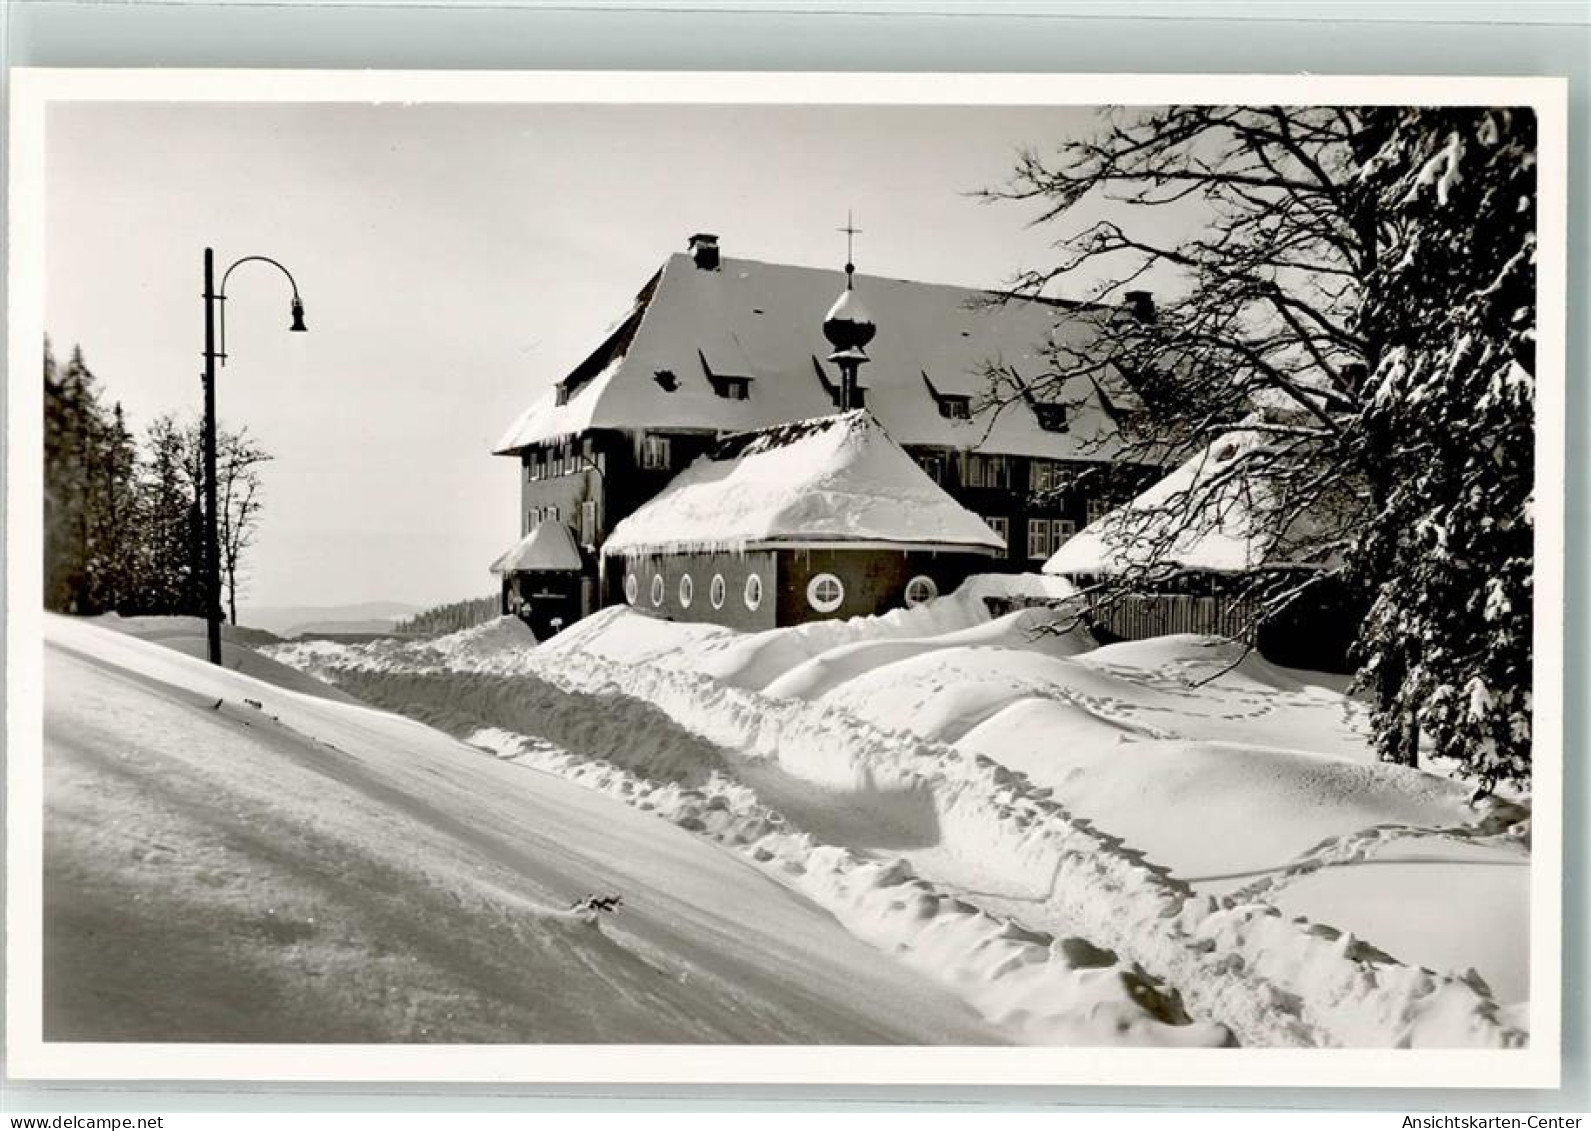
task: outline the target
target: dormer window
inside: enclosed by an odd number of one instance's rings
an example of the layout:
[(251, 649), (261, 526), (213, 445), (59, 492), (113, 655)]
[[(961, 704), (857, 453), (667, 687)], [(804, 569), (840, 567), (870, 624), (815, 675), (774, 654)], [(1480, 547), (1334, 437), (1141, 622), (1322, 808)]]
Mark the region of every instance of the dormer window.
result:
[(711, 385), (716, 396), (725, 399), (745, 401), (749, 399), (750, 377), (733, 375), (720, 374), (714, 371), (703, 351), (698, 350), (698, 356), (703, 373)]
[(711, 381), (716, 396), (724, 399), (744, 401), (749, 399), (750, 378), (742, 377), (712, 375)]
[(1065, 406), (1057, 403), (1034, 402), (1032, 406), (1038, 425), (1042, 430), (1052, 432), (1066, 432), (1068, 428)]
[(938, 411), (943, 418), (954, 420), (970, 420), (971, 416), (970, 405), (970, 397), (958, 395), (941, 395), (938, 399)]
[(923, 382), (941, 417), (952, 420), (971, 420), (971, 397), (965, 394), (947, 393), (939, 391), (924, 369), (921, 373)]

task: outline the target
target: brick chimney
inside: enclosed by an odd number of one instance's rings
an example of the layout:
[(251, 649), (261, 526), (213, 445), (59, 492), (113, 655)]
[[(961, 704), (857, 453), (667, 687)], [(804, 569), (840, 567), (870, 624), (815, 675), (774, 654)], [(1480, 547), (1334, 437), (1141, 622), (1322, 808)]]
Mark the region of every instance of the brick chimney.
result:
[(1142, 290), (1126, 291), (1123, 297), (1125, 307), (1134, 318), (1143, 323), (1152, 323), (1156, 317), (1156, 309), (1152, 292)]
[(703, 270), (718, 270), (720, 261), (718, 235), (706, 233), (697, 233), (689, 237), (688, 248), (697, 267)]

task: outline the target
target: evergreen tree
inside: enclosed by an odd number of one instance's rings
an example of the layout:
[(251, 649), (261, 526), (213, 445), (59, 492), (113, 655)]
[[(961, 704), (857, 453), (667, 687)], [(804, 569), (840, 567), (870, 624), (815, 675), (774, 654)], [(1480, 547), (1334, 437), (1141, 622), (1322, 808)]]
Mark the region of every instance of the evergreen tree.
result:
[(111, 425), (100, 404), (96, 379), (86, 363), (80, 347), (75, 347), (65, 367), (57, 365), (46, 339), (44, 365), (45, 606), (56, 611), (90, 614), (106, 611), (113, 596), (110, 559), (104, 541), (111, 496), (116, 492), (111, 466)]
[(44, 409), (43, 436), (44, 476), (43, 520), (44, 524), (44, 605), (50, 610), (65, 611), (70, 600), (72, 568), (68, 550), (68, 531), (72, 528), (71, 508), (82, 496), (72, 481), (71, 436), (73, 429), (71, 410), (50, 339), (46, 336), (43, 349)]
[(485, 597), (454, 602), (426, 609), (396, 624), (394, 632), (425, 636), (439, 636), (468, 629), (495, 619), (499, 614), (500, 598), (494, 594)]
[(1386, 490), (1353, 559), (1355, 575), (1380, 590), (1361, 637), (1362, 682), (1375, 692), (1377, 739), (1391, 760), (1413, 763), (1421, 750), (1455, 761), (1487, 790), (1500, 781), (1528, 783), (1531, 743), (1536, 185), (1536, 122), (1530, 110), (1420, 110), (1397, 112), (1362, 178), (1376, 192), (1389, 246), (1362, 320), (1376, 326), (1383, 353), (1364, 397), (1361, 462), (1375, 469)]
[[(109, 611), (138, 615), (205, 615), (203, 552), (205, 525), (202, 505), (203, 459), (200, 426), (163, 415), (148, 428), (140, 450), (119, 402), (105, 409), (97, 380), (76, 346), (65, 366), (58, 364), (48, 337), (44, 343), (44, 602), (49, 610), (88, 615)], [(245, 432), (222, 431), (218, 435), (219, 534), (224, 588), (234, 613), (248, 548), (254, 543), (262, 506), (258, 466), (271, 457)]]
[(185, 428), (168, 415), (155, 419), (146, 435), (140, 495), (147, 564), (143, 584), (145, 611), (202, 616), (204, 612), (201, 546), (202, 523), (199, 516), (196, 468), (192, 457), (191, 428)]
[[(1044, 370), (991, 365), (990, 401), (996, 410), (1023, 400), (1059, 415), (1092, 398), (1113, 415), (1108, 466), (1172, 467), (1240, 424), (1259, 438), (1164, 509), (1113, 529), (1138, 564), (1111, 583), (1119, 592), (1151, 591), (1177, 578), (1170, 552), (1185, 532), (1209, 528), (1236, 493), (1274, 502), (1250, 516), (1271, 525), (1268, 534), (1315, 570), (1246, 576), (1263, 617), (1284, 615), (1286, 602), (1346, 583), (1376, 602), (1359, 633), (1364, 685), (1375, 694), (1377, 749), (1386, 760), (1412, 764), (1421, 748), (1455, 759), (1485, 786), (1528, 776), (1532, 543), (1535, 125), (1529, 114), (1469, 109), (1317, 107), (1177, 107), (1107, 110), (1096, 134), (1064, 144), (1054, 156), (1024, 155), (1011, 184), (986, 196), (1038, 205), (1040, 224), (1096, 216), (1059, 241), (1056, 264), (1018, 277), (1016, 292), (1038, 295), (1065, 281), (1087, 288), (1066, 315), (1078, 332), (1054, 336)], [(1147, 275), (1165, 281), (1159, 304), (1131, 293)], [(1095, 496), (1113, 493), (1107, 482), (1066, 484)]]
[(89, 459), (93, 477), (94, 523), (93, 543), (96, 549), (98, 587), (89, 600), (97, 607), (125, 612), (135, 612), (141, 580), (143, 531), (139, 522), (138, 454), (134, 439), (127, 428), (123, 409), (119, 401), (98, 429)]

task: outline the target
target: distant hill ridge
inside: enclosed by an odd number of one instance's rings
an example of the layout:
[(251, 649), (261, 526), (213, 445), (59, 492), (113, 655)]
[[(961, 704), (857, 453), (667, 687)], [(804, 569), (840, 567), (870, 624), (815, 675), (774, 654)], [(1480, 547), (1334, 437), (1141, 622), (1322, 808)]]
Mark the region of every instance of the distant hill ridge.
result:
[(247, 626), (263, 629), (284, 637), (309, 632), (390, 632), (400, 619), (411, 616), (420, 611), (420, 606), (390, 601), (373, 601), (341, 605), (315, 606), (268, 606), (246, 607), (240, 611), (240, 621)]
[(390, 635), (439, 636), (473, 627), (497, 618), (500, 608), (498, 595), (487, 595), (424, 608), (395, 602), (370, 602), (340, 606), (264, 607), (243, 610), (240, 618), (246, 625), (284, 637), (317, 636), (342, 638)]
[(291, 626), (282, 634), (290, 638), (311, 635), (384, 635), (395, 631), (396, 621), (387, 619), (348, 620), (331, 620), (307, 622)]

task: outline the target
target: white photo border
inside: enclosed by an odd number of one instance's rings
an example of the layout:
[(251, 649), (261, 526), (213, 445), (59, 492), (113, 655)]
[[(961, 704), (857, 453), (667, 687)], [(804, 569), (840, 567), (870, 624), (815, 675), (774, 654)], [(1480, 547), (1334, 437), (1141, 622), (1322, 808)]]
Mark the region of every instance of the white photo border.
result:
[[(6, 687), (7, 813), (6, 1062), (11, 1078), (50, 1080), (575, 1083), (925, 1084), (1550, 1088), (1560, 1083), (1562, 980), (1565, 463), (1566, 449), (1567, 81), (1540, 77), (1308, 76), (775, 73), (573, 71), (518, 72), (62, 69), (24, 68), (11, 71), (8, 356), (6, 458)], [(1535, 796), (1557, 802), (1534, 807), (1530, 931), (1530, 1046), (1520, 1050), (955, 1048), (937, 1047), (241, 1045), (44, 1042), (41, 1035), (42, 803), (42, 402), (35, 368), (44, 331), (45, 109), (62, 101), (562, 103), (1002, 105), (1318, 104), (1532, 106), (1538, 115), (1540, 145), (1536, 479)]]

